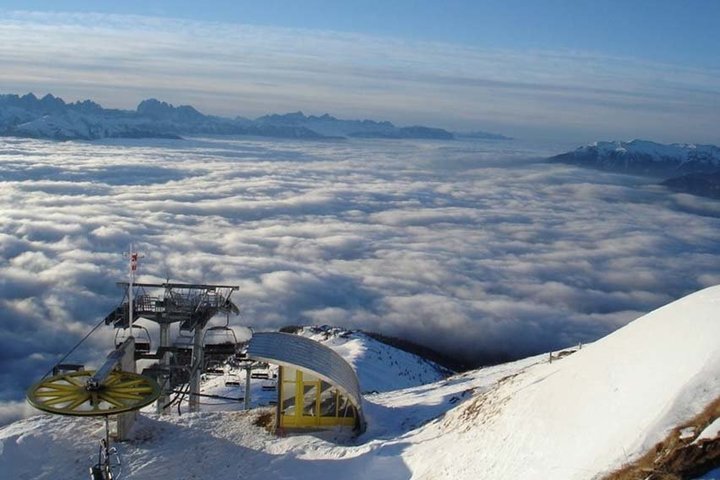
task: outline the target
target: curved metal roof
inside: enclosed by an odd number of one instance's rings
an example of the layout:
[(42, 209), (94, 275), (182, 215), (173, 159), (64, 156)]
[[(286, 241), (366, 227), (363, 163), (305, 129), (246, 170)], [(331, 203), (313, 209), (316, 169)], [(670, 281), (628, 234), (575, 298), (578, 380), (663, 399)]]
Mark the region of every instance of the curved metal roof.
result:
[(333, 350), (318, 342), (298, 335), (276, 332), (261, 332), (253, 334), (248, 346), (247, 353), (250, 358), (309, 371), (320, 378), (336, 387), (351, 401), (358, 411), (361, 430), (365, 429), (365, 423), (362, 408), (362, 400), (358, 377), (349, 363)]

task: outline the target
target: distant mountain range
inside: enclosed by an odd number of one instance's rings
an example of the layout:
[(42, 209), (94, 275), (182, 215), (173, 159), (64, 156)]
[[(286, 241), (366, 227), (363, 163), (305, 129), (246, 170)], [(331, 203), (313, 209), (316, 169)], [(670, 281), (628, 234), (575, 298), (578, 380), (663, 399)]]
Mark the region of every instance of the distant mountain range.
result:
[(715, 198), (720, 198), (720, 148), (713, 145), (676, 144), (666, 145), (644, 140), (633, 140), (628, 142), (616, 141), (609, 142), (603, 141), (580, 147), (576, 150), (551, 157), (547, 161), (565, 163), (611, 171), (659, 177), (663, 179), (661, 184), (675, 191)]
[[(30, 93), (22, 96), (12, 94), (0, 95), (0, 136), (12, 136), (61, 140), (93, 140), (105, 138), (179, 138), (183, 135), (248, 135), (265, 137), (307, 139), (365, 138), (453, 140), (455, 136), (447, 130), (422, 126), (399, 127), (387, 121), (359, 120), (342, 120), (326, 114), (321, 116), (306, 116), (302, 112), (266, 115), (254, 120), (241, 117), (228, 118), (203, 114), (191, 106), (176, 106), (154, 99), (143, 100), (135, 111), (104, 108), (91, 100), (69, 103), (50, 94), (40, 98)], [(484, 138), (503, 137), (484, 132), (478, 132), (490, 136)]]
[(633, 140), (628, 142), (616, 141), (609, 142), (603, 141), (580, 147), (576, 150), (551, 157), (548, 161), (566, 163), (608, 170), (639, 174), (655, 175), (663, 177), (689, 173), (712, 172), (720, 170), (720, 148), (713, 145), (676, 144), (666, 145), (644, 140)]
[(295, 112), (281, 115), (277, 114), (268, 115), (257, 118), (254, 123), (261, 127), (302, 128), (307, 129), (324, 137), (337, 138), (346, 138), (350, 137), (361, 138), (386, 138), (390, 139), (417, 138), (451, 140), (455, 137), (451, 132), (442, 129), (421, 126), (397, 127), (389, 121), (357, 120), (341, 120), (327, 114), (320, 116), (307, 116), (300, 112)]
[(513, 138), (504, 135), (493, 133), (481, 131), (467, 131), (465, 132), (453, 132), (457, 139), (458, 138), (479, 139), (486, 140), (513, 140)]

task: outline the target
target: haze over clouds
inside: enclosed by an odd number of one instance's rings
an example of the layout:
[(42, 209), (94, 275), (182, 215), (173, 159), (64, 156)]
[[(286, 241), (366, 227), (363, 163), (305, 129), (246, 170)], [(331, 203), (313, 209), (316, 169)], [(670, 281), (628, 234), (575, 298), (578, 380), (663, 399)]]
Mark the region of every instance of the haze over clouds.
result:
[(538, 50), (493, 48), (355, 33), (112, 14), (25, 12), (4, 12), (0, 22), (0, 84), (5, 93), (52, 93), (68, 100), (91, 98), (108, 107), (133, 108), (144, 98), (157, 97), (175, 104), (191, 104), (208, 114), (256, 116), (268, 113), (302, 110), (308, 113), (333, 113), (341, 117), (387, 119), (403, 124), (419, 123), (454, 129), (488, 129), (519, 137), (547, 137), (578, 140), (647, 138), (667, 142), (720, 143), (716, 126), (720, 121), (720, 76), (717, 70), (572, 50)]
[[(717, 202), (671, 192), (644, 179), (536, 161), (559, 150), (509, 143), (366, 141), (308, 142), (220, 139), (87, 143), (2, 139), (0, 143), (0, 322), (0, 376), (4, 417), (20, 415), (22, 391), (122, 300), (115, 282), (124, 280), (126, 268), (121, 254), (133, 240), (145, 255), (140, 270), (140, 281), (216, 282), (241, 286), (234, 298), (243, 313), (232, 323), (264, 328), (293, 324), (329, 324), (377, 331), (414, 340), (473, 363), (517, 357), (597, 339), (643, 313), (697, 289), (720, 282), (717, 236), (720, 214)], [(74, 358), (80, 361), (98, 361), (112, 344), (111, 328), (103, 328)]]

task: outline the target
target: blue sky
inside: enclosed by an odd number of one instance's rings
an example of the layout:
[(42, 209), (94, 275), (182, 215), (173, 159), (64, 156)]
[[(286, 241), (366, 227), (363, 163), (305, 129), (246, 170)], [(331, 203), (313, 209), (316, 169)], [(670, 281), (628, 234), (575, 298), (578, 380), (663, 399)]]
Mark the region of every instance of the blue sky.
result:
[(275, 26), (364, 33), (412, 39), (451, 42), (483, 47), (506, 48), (576, 49), (702, 66), (720, 66), (720, 32), (716, 26), (720, 16), (720, 2), (713, 0), (542, 0), (392, 0), (339, 1), (335, 0), (266, 0), (262, 2), (233, 0), (197, 1), (149, 1), (126, 0), (122, 2), (77, 0), (53, 1), (4, 0), (0, 5), (8, 9), (51, 11), (84, 11), (169, 17)]
[[(456, 129), (490, 128), (514, 135), (578, 139), (647, 137), (662, 141), (720, 142), (711, 124), (720, 121), (720, 32), (715, 24), (720, 17), (720, 2), (708, 0), (666, 1), (519, 1), (382, 1), (342, 2), (325, 0), (244, 2), (240, 1), (172, 2), (3, 1), (0, 5), (1, 60), (8, 70), (0, 75), (0, 91), (50, 91), (72, 99), (90, 97), (108, 106), (131, 108), (146, 96), (156, 96), (175, 103), (191, 103), (207, 113), (254, 116), (272, 111), (304, 110), (313, 113), (331, 112), (341, 116), (374, 116), (402, 123), (426, 123)], [(144, 83), (135, 72), (151, 62), (151, 71)], [(35, 38), (27, 43), (20, 32), (32, 33)], [(41, 66), (40, 72), (27, 68), (30, 62)], [(98, 71), (114, 71), (102, 79)], [(229, 78), (244, 85), (228, 86)], [(153, 43), (154, 50), (136, 43)], [(141, 50), (143, 58), (132, 58)]]

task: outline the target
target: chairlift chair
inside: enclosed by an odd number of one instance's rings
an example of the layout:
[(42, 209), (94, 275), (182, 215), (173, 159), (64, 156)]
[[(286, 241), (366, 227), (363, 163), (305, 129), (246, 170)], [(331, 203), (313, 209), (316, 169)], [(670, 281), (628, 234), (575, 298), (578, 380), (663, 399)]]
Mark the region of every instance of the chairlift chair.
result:
[(83, 371), (85, 368), (83, 364), (71, 364), (58, 364), (53, 367), (52, 374), (54, 376), (60, 373)]
[(193, 336), (191, 332), (186, 333), (181, 329), (173, 342), (173, 349), (174, 353), (171, 362), (179, 366), (190, 366), (192, 360), (193, 340)]
[(203, 373), (207, 374), (216, 375), (224, 375), (225, 371), (222, 365), (219, 361), (209, 361), (203, 370)]
[(117, 348), (130, 337), (135, 337), (135, 353), (149, 353), (151, 349), (151, 339), (148, 329), (140, 325), (133, 325), (132, 328), (117, 329), (115, 335), (115, 347)]
[(215, 326), (207, 329), (203, 338), (203, 348), (206, 355), (215, 355), (228, 356), (236, 354), (238, 342), (234, 330), (226, 325), (224, 326)]
[(191, 353), (193, 348), (193, 342), (194, 340), (192, 332), (187, 333), (183, 333), (183, 330), (181, 329), (178, 334), (175, 338), (173, 345), (178, 353)]

